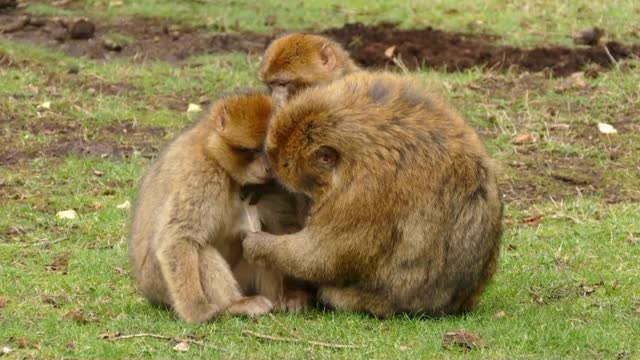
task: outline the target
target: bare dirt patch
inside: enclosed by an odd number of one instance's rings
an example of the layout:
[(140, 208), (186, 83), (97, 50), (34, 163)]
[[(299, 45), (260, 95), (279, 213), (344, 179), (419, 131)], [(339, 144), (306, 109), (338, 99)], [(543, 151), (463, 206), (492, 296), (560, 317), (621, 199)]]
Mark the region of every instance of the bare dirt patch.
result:
[[(364, 25), (356, 23), (320, 32), (337, 40), (349, 50), (357, 62), (366, 67), (381, 68), (395, 66), (387, 55), (392, 47), (394, 56), (399, 56), (410, 70), (426, 67), (453, 72), (461, 71), (477, 66), (498, 71), (512, 69), (534, 72), (549, 71), (556, 76), (566, 76), (593, 64), (606, 68), (621, 60), (640, 55), (640, 44), (626, 46), (618, 42), (609, 42), (603, 45), (575, 47), (551, 46), (524, 48), (496, 45), (496, 35), (461, 33), (450, 33), (428, 27), (421, 29), (399, 29), (395, 24)], [(56, 17), (46, 18), (14, 13), (13, 15), (0, 15), (0, 23), (14, 24), (3, 35), (14, 40), (38, 43), (59, 49), (72, 56), (84, 56), (96, 59), (108, 59), (116, 57), (124, 57), (136, 60), (156, 59), (175, 62), (200, 54), (230, 52), (261, 53), (275, 36), (271, 34), (249, 33), (211, 33), (204, 30), (148, 19), (133, 18), (123, 22), (106, 23), (101, 20), (89, 20), (94, 27), (78, 36), (76, 30), (80, 23), (86, 29), (86, 23), (78, 19)]]
[(134, 152), (138, 152), (145, 157), (153, 157), (158, 153), (166, 133), (164, 128), (154, 127), (138, 127), (129, 122), (113, 125), (93, 130), (88, 129), (78, 124), (44, 120), (21, 125), (14, 124), (13, 128), (15, 132), (25, 131), (34, 135), (46, 135), (50, 140), (48, 144), (36, 147), (0, 148), (0, 165), (7, 166), (38, 158), (61, 158), (71, 155), (82, 157), (98, 157), (118, 160), (130, 157)]

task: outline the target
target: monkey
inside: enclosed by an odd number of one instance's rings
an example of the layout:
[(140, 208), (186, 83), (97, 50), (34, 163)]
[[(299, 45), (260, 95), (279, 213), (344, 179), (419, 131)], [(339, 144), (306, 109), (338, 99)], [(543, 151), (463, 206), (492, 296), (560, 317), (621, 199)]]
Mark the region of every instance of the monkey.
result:
[[(271, 178), (271, 170), (262, 150), (269, 119), (273, 110), (270, 96), (260, 93), (225, 95), (213, 105), (208, 113), (192, 127), (178, 136), (151, 167), (142, 182), (133, 216), (129, 241), (129, 253), (137, 288), (151, 303), (172, 307), (182, 320), (197, 323), (207, 321), (224, 313), (257, 316), (271, 311), (281, 291), (282, 275), (247, 263), (242, 258), (241, 238), (254, 226), (240, 197), (241, 185), (267, 183)], [(256, 296), (244, 296), (252, 291)]]
[(275, 176), (290, 191), (304, 193), (311, 201), (309, 216), (302, 230), (294, 234), (276, 235), (260, 232), (249, 234), (243, 241), (244, 255), (247, 261), (272, 267), (288, 275), (319, 284), (318, 296), (321, 303), (338, 310), (367, 313), (380, 318), (403, 314), (434, 317), (471, 311), (477, 305), (486, 286), (495, 273), (502, 232), (503, 207), (494, 164), (477, 133), (454, 108), (414, 78), (390, 73), (357, 72), (329, 84), (306, 89), (297, 95), (274, 115), (268, 129), (265, 150)]
[(340, 44), (328, 38), (318, 35), (303, 33), (293, 33), (280, 37), (272, 42), (265, 51), (259, 71), (258, 78), (270, 88), (274, 104), (278, 108), (283, 105), (300, 90), (306, 87), (329, 83), (346, 75), (360, 70), (348, 53)]

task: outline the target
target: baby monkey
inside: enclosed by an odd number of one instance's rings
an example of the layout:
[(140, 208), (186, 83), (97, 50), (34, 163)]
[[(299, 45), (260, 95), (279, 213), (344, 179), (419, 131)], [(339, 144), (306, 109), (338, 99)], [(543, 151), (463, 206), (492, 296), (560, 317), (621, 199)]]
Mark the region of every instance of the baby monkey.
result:
[(476, 133), (456, 111), (417, 81), (395, 74), (358, 72), (324, 86), (310, 88), (300, 93), (279, 111), (271, 121), (266, 142), (266, 152), (276, 176), (289, 191), (305, 193), (311, 200), (310, 215), (301, 232), (281, 236), (264, 233), (249, 234), (242, 244), (248, 261), (274, 267), (291, 276), (319, 284), (319, 297), (322, 302), (338, 309), (370, 313), (382, 318), (403, 313), (437, 316), (467, 311), (475, 307), (487, 283), (495, 273), (502, 228), (502, 204), (493, 163)]
[[(253, 316), (270, 312), (283, 280), (279, 274), (248, 264), (242, 260), (241, 240), (252, 227), (255, 232), (256, 224), (247, 213), (247, 208), (240, 198), (241, 185), (263, 183), (271, 179), (270, 168), (262, 150), (269, 119), (272, 112), (272, 103), (268, 95), (254, 93), (227, 96), (215, 103), (210, 111), (194, 126), (177, 137), (152, 166), (142, 182), (134, 215), (129, 242), (129, 252), (138, 289), (153, 303), (171, 306), (182, 319), (191, 322), (204, 322), (223, 313), (240, 314)], [(257, 296), (243, 297), (243, 285), (250, 282)]]
[(277, 108), (283, 105), (295, 94), (306, 87), (329, 83), (346, 75), (360, 70), (340, 44), (323, 36), (301, 33), (293, 33), (279, 38), (272, 42), (265, 51), (258, 78), (270, 87), (274, 104)]

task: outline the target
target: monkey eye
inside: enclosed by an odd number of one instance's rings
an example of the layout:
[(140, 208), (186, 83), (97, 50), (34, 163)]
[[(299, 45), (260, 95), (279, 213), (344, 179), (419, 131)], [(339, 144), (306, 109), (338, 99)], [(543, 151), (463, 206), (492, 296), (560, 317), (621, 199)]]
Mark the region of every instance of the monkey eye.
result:
[(232, 147), (232, 150), (236, 153), (242, 156), (250, 157), (255, 158), (261, 151), (261, 149), (250, 148), (242, 147)]
[(282, 80), (274, 80), (269, 83), (269, 85), (271, 88), (278, 87), (285, 87), (288, 85), (288, 81)]
[(336, 165), (338, 161), (339, 157), (337, 150), (328, 146), (323, 146), (317, 150), (316, 155), (318, 162), (323, 168), (328, 169), (333, 169)]

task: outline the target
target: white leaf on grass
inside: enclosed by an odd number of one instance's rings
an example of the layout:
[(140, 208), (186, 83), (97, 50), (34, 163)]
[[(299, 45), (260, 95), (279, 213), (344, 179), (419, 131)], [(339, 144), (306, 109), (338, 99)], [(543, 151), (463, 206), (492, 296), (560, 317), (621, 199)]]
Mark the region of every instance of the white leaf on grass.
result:
[(183, 341), (179, 343), (173, 348), (175, 351), (182, 352), (186, 352), (188, 351), (190, 346), (188, 341)]
[(59, 219), (69, 219), (69, 220), (77, 218), (78, 215), (76, 211), (72, 209), (68, 210), (60, 211), (55, 216)]
[(384, 51), (385, 56), (388, 58), (392, 58), (394, 56), (396, 47), (395, 45), (388, 48)]
[(45, 101), (47, 102), (44, 102), (36, 107), (40, 110), (49, 110), (51, 107), (51, 102), (49, 101)]
[(611, 125), (606, 123), (598, 123), (598, 129), (601, 133), (606, 134), (617, 134), (617, 130)]
[(131, 206), (131, 202), (130, 204), (129, 200), (126, 200), (126, 201), (118, 205), (117, 206), (118, 209), (129, 209)]
[(187, 112), (189, 113), (192, 112), (200, 112), (202, 111), (202, 107), (200, 105), (192, 103), (191, 102), (188, 106)]
[(3, 347), (2, 348), (2, 352), (1, 350), (0, 355), (5, 355), (10, 353), (14, 350), (6, 346)]

